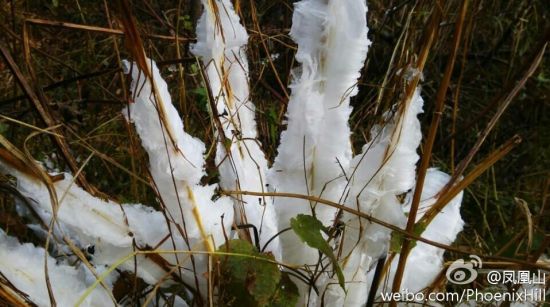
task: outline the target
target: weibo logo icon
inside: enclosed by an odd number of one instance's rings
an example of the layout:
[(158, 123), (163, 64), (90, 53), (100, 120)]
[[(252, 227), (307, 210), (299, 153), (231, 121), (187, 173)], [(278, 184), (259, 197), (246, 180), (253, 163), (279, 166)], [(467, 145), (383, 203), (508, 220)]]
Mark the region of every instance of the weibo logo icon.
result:
[(455, 284), (462, 285), (467, 284), (473, 282), (477, 278), (478, 274), (477, 269), (482, 268), (482, 262), (479, 256), (474, 255), (470, 255), (470, 261), (465, 263), (464, 259), (459, 259), (453, 262), (448, 268), (446, 272), (446, 276), (448, 281)]

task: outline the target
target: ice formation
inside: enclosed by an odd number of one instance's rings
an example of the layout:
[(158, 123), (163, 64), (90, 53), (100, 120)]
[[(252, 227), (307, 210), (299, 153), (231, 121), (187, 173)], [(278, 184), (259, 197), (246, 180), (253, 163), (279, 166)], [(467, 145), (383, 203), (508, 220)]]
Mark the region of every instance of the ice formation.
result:
[[(402, 281), (401, 288), (416, 293), (420, 292), (431, 285), (443, 268), (443, 258), (444, 250), (440, 248), (421, 242), (416, 242), (416, 246), (411, 250), (404, 273)], [(462, 231), (464, 223), (460, 214), (460, 207), (462, 200), (462, 191), (447, 204), (444, 208), (427, 227), (422, 234), (422, 237), (442, 244), (449, 245), (454, 242), (458, 234)], [(419, 207), (419, 213), (416, 218), (418, 222), (437, 200), (438, 194), (448, 182), (451, 176), (434, 168), (428, 170), (422, 191), (421, 200)], [(395, 271), (397, 267), (398, 257), (395, 257), (392, 262), (389, 275), (384, 280), (383, 284), (379, 287), (379, 291), (390, 292), (392, 285)], [(412, 200), (412, 192), (408, 193), (406, 202), (403, 208), (404, 212), (409, 213)]]
[[(245, 28), (241, 24), (229, 0), (221, 1), (203, 1), (204, 11), (197, 25), (197, 43), (192, 46), (192, 52), (203, 60), (206, 73), (205, 78), (213, 96), (215, 109), (212, 113), (216, 115), (214, 119), (221, 127), (215, 124), (218, 142), (216, 158), (216, 163), (219, 167), (221, 187), (229, 191), (266, 191), (267, 183), (266, 178), (267, 162), (257, 137), (255, 117), (255, 107), (249, 98), (248, 62), (245, 48), (248, 38)], [(241, 195), (234, 195), (235, 221), (239, 224), (254, 224), (258, 229), (260, 243), (262, 247), (277, 234), (277, 222), (271, 198)], [(276, 259), (280, 260), (279, 240), (277, 238), (270, 242), (266, 250), (271, 251)]]
[(133, 63), (130, 69), (132, 78), (131, 89), (134, 103), (129, 104), (128, 110), (123, 111), (129, 121), (133, 122), (140, 137), (142, 145), (149, 155), (150, 169), (154, 183), (163, 204), (167, 210), (174, 231), (178, 232), (189, 240), (189, 249), (194, 249), (198, 247), (203, 250), (213, 251), (216, 247), (224, 242), (222, 224), (222, 216), (224, 220), (223, 225), (228, 232), (233, 220), (232, 207), (228, 198), (222, 197), (215, 202), (211, 200), (214, 195), (215, 186), (201, 186), (200, 179), (205, 176), (204, 167), (204, 143), (188, 134), (183, 130), (183, 123), (171, 101), (166, 82), (162, 78), (155, 63), (151, 60), (147, 63), (151, 70), (152, 80), (148, 79)]
[[(39, 180), (23, 173), (1, 161), (1, 169), (17, 178), (17, 188), (22, 195), (27, 198), (44, 225), (50, 225), (54, 213), (53, 208), (57, 208), (54, 226), (54, 235), (60, 240), (67, 237), (79, 248), (94, 246), (93, 263), (98, 268), (109, 266), (133, 253), (134, 241), (138, 248), (155, 247), (168, 233), (163, 215), (146, 206), (129, 204), (121, 205), (94, 197), (77, 186), (70, 174), (63, 173), (64, 179), (53, 183), (58, 203), (52, 203), (49, 192), (45, 184)], [(148, 259), (142, 256), (137, 256), (136, 260), (139, 265), (138, 275), (148, 282), (154, 283), (164, 276), (166, 272)], [(121, 264), (120, 269), (134, 271), (134, 263), (133, 259)], [(152, 229), (147, 226), (151, 223), (159, 226)]]
[[(290, 35), (298, 45), (296, 60), (302, 65), (293, 72), (294, 80), (291, 86), (292, 91), (287, 112), (287, 129), (282, 134), (277, 156), (269, 173), (270, 187), (276, 191), (316, 196), (340, 203), (346, 181), (342, 170), (348, 169), (351, 158), (350, 130), (348, 122), (351, 111), (349, 99), (357, 93), (356, 84), (370, 43), (367, 37), (366, 14), (366, 6), (363, 0), (334, 1), (314, 0), (304, 0), (295, 4), (292, 27)], [(330, 225), (335, 217), (335, 209), (303, 200), (279, 198), (275, 200), (280, 229), (288, 228), (291, 218), (300, 213), (314, 214), (323, 224)], [(284, 262), (299, 264), (315, 264), (319, 260), (317, 251), (305, 245), (291, 232), (285, 232), (281, 237)]]
[[(200, 179), (206, 175), (204, 168), (204, 143), (188, 134), (183, 130), (183, 123), (171, 100), (166, 84), (153, 60), (149, 60), (148, 64), (152, 78), (150, 79), (136, 67), (135, 63), (130, 65), (132, 80), (131, 90), (134, 102), (124, 111), (129, 121), (133, 122), (140, 137), (142, 145), (149, 155), (149, 163), (153, 181), (168, 217), (170, 232), (176, 235), (172, 249), (182, 250), (214, 252), (219, 246), (225, 242), (224, 233), (229, 233), (233, 222), (233, 207), (229, 198), (223, 196), (213, 201), (216, 185), (201, 186)], [(202, 292), (206, 291), (206, 279), (204, 274), (208, 272), (208, 257), (203, 255), (185, 255), (175, 260), (184, 267), (184, 276), (191, 284), (198, 275)], [(188, 258), (193, 256), (193, 262)]]
[[(25, 293), (37, 306), (50, 306), (50, 299), (47, 286), (45, 272), (45, 260), (48, 264), (48, 277), (52, 292), (58, 306), (72, 306), (87, 289), (91, 285), (84, 282), (86, 273), (84, 267), (76, 268), (67, 264), (57, 263), (55, 259), (46, 254), (43, 248), (35, 247), (30, 243), (20, 244), (17, 239), (9, 236), (0, 228), (0, 273), (19, 291)], [(106, 290), (101, 287), (96, 287), (80, 306), (95, 306), (100, 307), (118, 305), (111, 298), (110, 289)]]
[[(416, 151), (421, 139), (420, 123), (417, 118), (418, 114), (422, 112), (423, 101), (417, 88), (409, 104), (403, 105), (392, 117), (390, 113), (386, 113), (386, 121), (383, 127), (375, 126), (371, 132), (372, 141), (363, 146), (363, 151), (352, 160), (349, 175), (349, 191), (346, 201), (346, 205), (396, 226), (405, 227), (406, 219), (397, 196), (413, 188), (415, 181), (415, 173), (416, 163), (419, 157)], [(344, 213), (342, 220), (347, 226), (338, 248), (341, 250), (342, 268), (348, 283), (346, 295), (340, 287), (331, 286), (327, 291), (326, 300), (328, 304), (351, 306), (358, 306), (365, 302), (368, 294), (368, 286), (367, 273), (381, 256), (387, 252), (391, 230), (380, 225), (367, 222), (352, 214)]]
[[(277, 156), (270, 170), (257, 136), (254, 104), (250, 101), (248, 63), (246, 55), (247, 33), (229, 0), (203, 0), (204, 11), (197, 26), (197, 40), (191, 51), (201, 59), (205, 70), (205, 83), (210, 92), (212, 123), (217, 141), (216, 162), (219, 168), (220, 188), (229, 191), (265, 192), (268, 186), (271, 191), (316, 196), (360, 211), (399, 227), (405, 227), (408, 204), (401, 204), (398, 197), (414, 188), (418, 147), (422, 136), (417, 115), (422, 112), (423, 101), (418, 87), (411, 99), (397, 105), (384, 116), (384, 123), (371, 129), (371, 139), (356, 157), (352, 157), (349, 121), (351, 111), (350, 98), (357, 93), (356, 85), (369, 47), (365, 0), (303, 0), (295, 3), (291, 36), (298, 46), (296, 58), (299, 65), (293, 72), (292, 92), (286, 114), (287, 128), (282, 134)], [(17, 188), (30, 202), (44, 224), (50, 224), (54, 208), (58, 208), (53, 234), (58, 241), (71, 240), (77, 247), (94, 246), (93, 269), (102, 270), (138, 250), (162, 249), (167, 251), (182, 250), (191, 253), (163, 253), (166, 268), (142, 254), (136, 255), (137, 274), (150, 284), (165, 280), (168, 269), (178, 267), (177, 275), (201, 294), (213, 297), (207, 286), (210, 270), (206, 253), (215, 251), (225, 240), (234, 224), (253, 224), (258, 228), (262, 247), (278, 232), (289, 227), (290, 219), (301, 213), (313, 215), (328, 227), (339, 221), (344, 226), (342, 234), (329, 242), (336, 253), (346, 281), (344, 292), (330, 268), (318, 276), (315, 283), (319, 296), (306, 285), (298, 281), (302, 306), (362, 306), (366, 303), (374, 266), (382, 255), (387, 254), (391, 230), (345, 212), (337, 216), (335, 208), (295, 198), (245, 196), (214, 198), (217, 185), (201, 185), (201, 178), (205, 176), (205, 146), (203, 142), (185, 132), (183, 122), (172, 102), (167, 87), (154, 61), (148, 59), (145, 67), (126, 62), (132, 81), (132, 102), (123, 112), (129, 122), (133, 122), (149, 158), (150, 174), (164, 212), (138, 204), (119, 204), (94, 197), (77, 186), (69, 173), (52, 185), (59, 204), (53, 204), (48, 187), (37, 179), (16, 170), (8, 164), (1, 162), (2, 170), (18, 178)], [(43, 269), (44, 251), (0, 233), (0, 272), (39, 305), (49, 304)], [(420, 242), (411, 251), (402, 286), (414, 289), (428, 286), (442, 267), (443, 250)], [(319, 252), (307, 246), (290, 230), (270, 243), (267, 250), (284, 263), (313, 268), (319, 261)], [(436, 217), (423, 234), (427, 239), (450, 245), (462, 228), (459, 195)], [(95, 277), (84, 276), (71, 266), (51, 262), (49, 278), (67, 278), (59, 284), (70, 283), (70, 295), (54, 288), (56, 299), (71, 305)], [(446, 174), (433, 169), (428, 172), (423, 190), (421, 209), (433, 205), (441, 188), (449, 179)], [(86, 303), (112, 304), (109, 292), (99, 286), (86, 298)], [(120, 269), (134, 271), (134, 257), (120, 264)], [(19, 259), (32, 263), (32, 272), (26, 275), (26, 268)], [(390, 268), (387, 279), (392, 280), (394, 268)], [(386, 284), (379, 291), (389, 291)]]

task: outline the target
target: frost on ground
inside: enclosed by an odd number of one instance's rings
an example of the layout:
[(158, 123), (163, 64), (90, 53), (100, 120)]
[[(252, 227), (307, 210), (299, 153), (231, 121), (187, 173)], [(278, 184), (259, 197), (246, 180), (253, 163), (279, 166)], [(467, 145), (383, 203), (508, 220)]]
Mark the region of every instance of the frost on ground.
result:
[[(51, 234), (44, 234), (44, 228), (33, 226), (39, 233), (52, 238), (64, 259), (67, 253), (93, 246), (95, 252), (78, 266), (64, 260), (56, 262), (41, 248), (19, 243), (7, 234), (0, 233), (0, 273), (37, 305), (46, 306), (54, 298), (62, 307), (75, 304), (104, 306), (114, 304), (111, 293), (117, 270), (134, 272), (148, 284), (166, 287), (179, 282), (186, 286), (186, 297), (177, 299), (177, 305), (185, 305), (185, 300), (206, 303), (220, 292), (212, 287), (213, 276), (212, 255), (229, 239), (253, 240), (254, 232), (233, 232), (232, 225), (251, 224), (258, 230), (260, 249), (270, 252), (284, 271), (290, 266), (300, 268), (286, 285), (296, 284), (300, 296), (292, 302), (302, 306), (365, 306), (377, 261), (389, 253), (391, 229), (311, 199), (319, 198), (343, 205), (404, 229), (409, 202), (402, 204), (397, 197), (414, 189), (418, 148), (422, 136), (418, 116), (422, 111), (421, 89), (417, 88), (412, 98), (385, 115), (384, 124), (373, 128), (370, 142), (353, 158), (350, 140), (350, 98), (358, 93), (356, 86), (370, 43), (367, 37), (366, 4), (364, 0), (303, 0), (295, 4), (291, 36), (298, 45), (287, 115), (287, 129), (282, 133), (277, 155), (270, 169), (257, 137), (254, 103), (249, 99), (249, 76), (246, 52), (247, 34), (229, 0), (204, 1), (204, 13), (197, 26), (197, 41), (191, 51), (202, 59), (205, 81), (211, 94), (210, 114), (217, 143), (216, 162), (219, 166), (219, 185), (202, 185), (200, 180), (205, 174), (205, 143), (185, 132), (181, 117), (172, 103), (167, 86), (153, 60), (148, 60), (145, 68), (127, 61), (126, 66), (132, 78), (132, 102), (123, 112), (126, 119), (133, 124), (148, 155), (153, 188), (157, 192), (162, 212), (141, 204), (119, 204), (94, 197), (77, 186), (69, 173), (56, 182), (45, 182), (5, 161), (1, 165), (2, 171), (17, 178), (17, 188), (40, 218), (41, 225), (51, 226)], [(429, 286), (442, 269), (444, 250), (419, 242), (409, 256), (402, 287), (419, 290)], [(323, 240), (337, 256), (331, 262), (326, 251), (322, 254), (294, 231), (284, 231), (299, 214), (314, 216), (326, 229), (339, 224), (344, 225), (340, 236), (323, 233)], [(460, 213), (461, 194), (454, 198), (426, 229), (424, 237), (445, 244), (451, 244), (462, 229)], [(445, 173), (432, 169), (428, 173), (422, 194), (421, 211), (431, 206), (449, 179)], [(291, 193), (309, 196), (309, 200), (290, 197), (278, 197), (276, 193)], [(396, 264), (394, 259), (387, 276), (392, 281)], [(220, 188), (232, 196), (214, 197)], [(390, 291), (386, 285), (381, 285), (381, 291)], [(238, 192), (256, 192), (254, 196)]]

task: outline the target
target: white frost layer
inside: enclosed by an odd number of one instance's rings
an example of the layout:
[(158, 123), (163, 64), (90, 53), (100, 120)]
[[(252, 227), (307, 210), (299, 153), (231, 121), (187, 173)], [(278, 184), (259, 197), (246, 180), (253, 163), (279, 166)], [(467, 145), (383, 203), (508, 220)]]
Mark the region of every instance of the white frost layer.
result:
[[(154, 183), (171, 222), (170, 227), (174, 235), (188, 239), (186, 243), (178, 242), (171, 248), (195, 251), (205, 251), (212, 252), (225, 241), (224, 233), (230, 233), (230, 228), (233, 223), (233, 208), (231, 200), (225, 196), (213, 201), (216, 185), (202, 186), (199, 180), (206, 175), (204, 168), (204, 143), (186, 133), (183, 128), (183, 123), (176, 109), (173, 105), (167, 86), (154, 61), (147, 60), (152, 80), (146, 77), (137, 67), (136, 63), (129, 64), (132, 80), (131, 89), (134, 101), (123, 112), (130, 121), (134, 123), (143, 145), (149, 156), (150, 170)], [(183, 257), (186, 263), (180, 263), (184, 268), (184, 276), (187, 282), (194, 283), (196, 273), (201, 284), (200, 289), (206, 291), (207, 257), (194, 255), (195, 265), (190, 262), (188, 256)]]
[[(411, 292), (420, 292), (434, 281), (443, 268), (443, 255), (446, 250), (421, 242), (417, 242), (415, 247), (411, 251), (408, 257), (401, 285), (401, 289), (406, 289)], [(460, 214), (460, 209), (463, 193), (461, 192), (447, 204), (436, 216), (423, 232), (421, 236), (432, 241), (447, 245), (451, 245), (455, 240), (458, 234), (462, 231), (464, 224)], [(419, 206), (419, 210), (415, 221), (419, 221), (437, 200), (438, 194), (448, 182), (451, 179), (449, 175), (434, 168), (430, 168), (427, 172)], [(391, 289), (395, 272), (397, 268), (399, 256), (397, 256), (393, 259), (389, 277), (384, 285), (379, 287), (379, 291), (385, 291), (389, 293)], [(407, 194), (407, 200), (404, 210), (407, 214), (411, 207), (413, 191)]]
[[(406, 219), (397, 196), (413, 188), (415, 181), (416, 163), (419, 157), (416, 151), (422, 137), (420, 123), (417, 117), (422, 111), (423, 100), (420, 94), (420, 89), (417, 89), (409, 103), (405, 105), (392, 117), (390, 113), (385, 115), (386, 123), (383, 127), (375, 126), (371, 131), (372, 140), (363, 147), (362, 153), (353, 159), (349, 173), (350, 181), (349, 194), (346, 201), (347, 206), (399, 227), (405, 227)], [(341, 243), (342, 251), (341, 265), (347, 282), (347, 295), (340, 288), (332, 285), (327, 291), (327, 300), (328, 304), (348, 306), (360, 306), (366, 302), (369, 284), (367, 278), (367, 273), (381, 256), (387, 252), (391, 230), (383, 226), (358, 218), (355, 214), (344, 213), (343, 217), (346, 227)]]
[[(53, 233), (59, 238), (66, 236), (81, 248), (92, 245), (96, 248), (92, 261), (95, 266), (99, 267), (110, 266), (120, 259), (133, 253), (133, 239), (140, 248), (155, 247), (168, 234), (165, 219), (162, 213), (141, 205), (120, 205), (111, 201), (106, 201), (95, 197), (78, 187), (70, 174), (64, 173), (64, 179), (53, 183), (59, 204)], [(52, 205), (47, 187), (43, 183), (20, 172), (0, 162), (0, 166), (3, 170), (17, 178), (17, 189), (24, 196), (29, 199), (34, 210), (40, 217), (45, 225), (49, 225), (53, 214)], [(137, 256), (139, 268), (137, 274), (148, 283), (155, 283), (165, 275), (165, 271), (149, 260), (142, 256)], [(131, 259), (121, 265), (120, 269), (134, 272), (134, 260)]]
[(221, 223), (223, 215), (225, 227), (230, 227), (233, 216), (229, 199), (223, 197), (214, 203), (211, 199), (214, 194), (215, 186), (200, 186), (200, 179), (205, 175), (203, 154), (205, 148), (203, 142), (187, 134), (183, 129), (183, 123), (171, 101), (166, 82), (162, 78), (155, 63), (151, 60), (152, 74), (160, 98), (157, 102), (152, 92), (151, 82), (133, 64), (132, 75), (132, 92), (134, 96), (134, 103), (129, 104), (129, 110), (124, 112), (135, 125), (143, 146), (149, 154), (150, 169), (157, 189), (170, 217), (179, 225), (183, 227), (184, 219), (189, 240), (202, 240), (198, 223), (202, 225), (207, 236), (213, 236), (214, 246), (222, 245), (224, 241)]
[[(48, 261), (48, 274), (52, 292), (58, 306), (73, 306), (90, 285), (83, 282), (85, 273), (83, 268), (79, 269), (65, 264), (56, 264), (56, 260), (48, 255), (45, 257), (45, 250), (29, 243), (21, 244), (15, 238), (8, 236), (0, 229), (0, 272), (12, 284), (19, 290), (26, 294), (32, 302), (39, 306), (50, 306), (50, 301), (48, 293), (45, 275), (45, 259)], [(96, 306), (100, 307), (117, 305), (111, 299), (107, 291), (101, 287), (96, 287), (80, 306)]]
[[(268, 176), (270, 188), (279, 192), (307, 194), (338, 202), (343, 194), (345, 181), (342, 170), (346, 170), (351, 159), (350, 130), (348, 122), (351, 111), (348, 99), (357, 93), (355, 86), (365, 59), (370, 42), (367, 37), (366, 12), (365, 0), (303, 0), (295, 4), (292, 28), (290, 34), (299, 47), (295, 59), (302, 65), (293, 72), (292, 92), (287, 111), (288, 127), (282, 134), (277, 156)], [(281, 237), (285, 262), (299, 264), (316, 264), (318, 259), (318, 252), (302, 243), (293, 232), (287, 231)], [(290, 219), (300, 213), (311, 214), (313, 204), (307, 201), (289, 198), (277, 198), (275, 203), (280, 229), (288, 228)], [(334, 219), (335, 209), (319, 204), (315, 209), (315, 215), (324, 225), (330, 225)]]
[[(248, 63), (245, 49), (248, 36), (229, 0), (203, 1), (204, 11), (197, 25), (197, 43), (190, 48), (194, 54), (202, 58), (206, 71), (206, 77), (213, 96), (219, 121), (223, 131), (215, 131), (219, 140), (217, 148), (216, 162), (219, 166), (220, 184), (223, 189), (261, 192), (266, 190), (266, 178), (267, 162), (257, 139), (255, 116), (255, 106), (249, 99)], [(234, 202), (236, 224), (254, 224), (258, 229), (262, 246), (278, 232), (276, 217), (271, 198), (251, 196), (234, 195)], [(272, 252), (277, 260), (281, 260), (281, 256), (278, 237), (271, 242), (267, 250)]]

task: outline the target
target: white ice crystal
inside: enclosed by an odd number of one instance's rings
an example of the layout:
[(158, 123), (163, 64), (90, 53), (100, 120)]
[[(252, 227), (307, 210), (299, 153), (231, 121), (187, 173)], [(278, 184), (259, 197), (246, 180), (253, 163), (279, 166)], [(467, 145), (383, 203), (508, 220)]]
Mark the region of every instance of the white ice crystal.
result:
[(127, 116), (128, 120), (134, 123), (143, 145), (149, 156), (150, 169), (155, 186), (172, 222), (181, 226), (186, 225), (184, 230), (194, 246), (201, 240), (207, 250), (223, 243), (222, 228), (222, 215), (225, 219), (225, 226), (229, 228), (233, 220), (231, 206), (228, 198), (222, 197), (215, 204), (211, 199), (216, 186), (200, 186), (200, 179), (205, 175), (204, 168), (204, 143), (188, 134), (183, 130), (183, 123), (171, 101), (166, 82), (162, 79), (154, 61), (148, 61), (153, 79), (149, 80), (134, 64), (131, 69), (132, 77), (131, 89), (134, 102), (129, 105), (128, 110), (123, 111)]
[[(151, 80), (133, 64), (131, 66), (133, 103), (123, 112), (127, 114), (127, 119), (134, 123), (143, 145), (149, 156), (150, 169), (154, 184), (169, 217), (171, 233), (184, 240), (177, 240), (171, 249), (214, 252), (218, 246), (225, 242), (224, 233), (229, 233), (233, 220), (233, 207), (229, 198), (223, 196), (213, 201), (215, 185), (201, 186), (200, 179), (206, 175), (204, 168), (204, 143), (188, 134), (183, 130), (183, 123), (171, 100), (166, 83), (161, 76), (154, 61), (148, 61), (151, 76)], [(194, 262), (189, 261), (189, 255), (185, 255), (176, 261), (185, 268), (184, 278), (191, 284), (198, 275), (202, 291), (206, 291), (206, 280), (204, 275), (207, 271), (207, 256), (193, 255)]]
[[(412, 98), (409, 105), (405, 105), (392, 117), (389, 112), (385, 116), (387, 121), (383, 127), (375, 126), (371, 132), (372, 141), (363, 146), (363, 151), (353, 159), (348, 176), (350, 188), (347, 196), (346, 205), (391, 224), (401, 227), (405, 227), (406, 219), (397, 196), (414, 187), (416, 163), (419, 157), (416, 151), (421, 139), (420, 124), (417, 117), (422, 110), (423, 102), (418, 88)], [(367, 277), (367, 273), (381, 256), (387, 252), (391, 230), (381, 225), (367, 222), (352, 214), (344, 213), (343, 221), (346, 225), (345, 233), (341, 241), (342, 259), (342, 268), (348, 283), (346, 295), (341, 288), (332, 285), (327, 291), (326, 300), (328, 304), (351, 306), (359, 306), (367, 299), (369, 283)]]
[[(339, 203), (346, 183), (342, 170), (348, 169), (351, 158), (350, 130), (348, 121), (351, 110), (348, 99), (356, 94), (356, 84), (370, 43), (367, 37), (366, 16), (366, 6), (363, 0), (334, 1), (314, 0), (304, 0), (295, 4), (291, 36), (299, 46), (295, 59), (302, 65), (293, 72), (294, 80), (291, 86), (292, 90), (287, 112), (287, 130), (282, 133), (278, 153), (269, 174), (270, 187), (276, 191), (296, 193), (321, 197)], [(314, 204), (303, 200), (279, 198), (275, 200), (280, 229), (288, 228), (290, 219), (300, 213), (312, 214), (312, 206), (315, 206), (315, 216), (326, 225), (330, 225), (334, 219), (336, 211), (332, 208)], [(284, 262), (313, 264), (317, 263), (318, 255), (316, 251), (306, 246), (291, 232), (286, 232), (281, 237)]]
[[(431, 284), (439, 274), (443, 268), (443, 258), (444, 250), (440, 248), (421, 242), (417, 242), (415, 247), (412, 249), (408, 258), (402, 281), (401, 288), (416, 293), (420, 292)], [(422, 235), (426, 239), (447, 245), (451, 245), (463, 228), (464, 223), (460, 214), (460, 205), (462, 201), (462, 191), (451, 200), (426, 228)], [(434, 168), (428, 169), (422, 191), (421, 200), (416, 221), (419, 221), (424, 215), (438, 199), (438, 194), (448, 182), (451, 176)], [(398, 262), (399, 257), (395, 257), (392, 262), (388, 278), (384, 280), (384, 284), (379, 289), (380, 292), (384, 291), (388, 294), (391, 289), (395, 272)], [(406, 203), (403, 210), (408, 213), (412, 200), (412, 192), (408, 194)]]
[[(31, 243), (20, 244), (17, 239), (7, 235), (0, 228), (0, 273), (18, 290), (26, 294), (37, 306), (50, 306), (50, 298), (48, 292), (44, 266), (46, 259), (48, 264), (48, 279), (55, 299), (58, 306), (72, 306), (87, 289), (90, 285), (83, 282), (83, 277), (86, 269), (82, 267), (78, 268), (65, 264), (58, 264), (55, 259), (48, 255), (45, 256), (45, 249), (33, 246)], [(92, 292), (85, 300), (81, 306), (95, 306), (100, 307), (117, 305), (111, 298), (110, 293), (102, 287), (97, 287)]]
[[(267, 161), (257, 138), (254, 104), (250, 100), (249, 93), (248, 64), (245, 47), (248, 36), (229, 0), (221, 1), (203, 1), (204, 11), (197, 25), (197, 43), (192, 46), (192, 53), (201, 57), (205, 67), (206, 74), (205, 78), (212, 94), (218, 120), (221, 125), (221, 132), (215, 124), (218, 141), (216, 161), (219, 166), (221, 188), (230, 191), (265, 191), (267, 184), (266, 177)], [(262, 248), (278, 232), (277, 221), (271, 198), (241, 195), (234, 195), (235, 216), (237, 224), (254, 224), (258, 229)], [(272, 252), (277, 260), (281, 260), (280, 255), (279, 239), (275, 238), (265, 250)]]
[[(54, 227), (54, 235), (59, 238), (67, 237), (75, 243), (77, 247), (83, 248), (89, 246), (94, 246), (93, 262), (97, 267), (108, 266), (129, 255), (134, 251), (133, 244), (134, 239), (137, 246), (143, 248), (156, 246), (168, 233), (165, 220), (162, 214), (142, 205), (121, 205), (94, 197), (76, 185), (71, 175), (64, 173), (64, 179), (54, 183), (54, 187), (58, 200), (56, 216)], [(53, 209), (56, 205), (51, 203), (49, 192), (45, 184), (37, 179), (24, 174), (0, 162), (1, 168), (18, 179), (17, 186), (22, 195), (28, 198), (33, 209), (39, 216), (45, 225), (49, 225), (53, 215)], [(165, 275), (165, 271), (141, 255), (136, 258), (140, 266), (138, 275), (148, 282), (153, 283)], [(121, 265), (121, 269), (134, 271), (134, 260), (129, 260)], [(159, 226), (152, 229), (146, 226), (152, 223)]]
[[(365, 213), (395, 226), (404, 228), (410, 200), (402, 204), (398, 198), (415, 187), (417, 152), (422, 135), (418, 118), (424, 104), (418, 87), (411, 98), (384, 115), (384, 123), (371, 129), (370, 140), (356, 157), (352, 156), (349, 121), (351, 111), (350, 98), (357, 94), (357, 83), (370, 45), (366, 18), (367, 8), (365, 0), (303, 0), (295, 3), (290, 35), (298, 46), (286, 118), (287, 129), (282, 133), (276, 157), (270, 169), (258, 139), (254, 105), (250, 99), (250, 84), (246, 47), (248, 35), (230, 0), (203, 0), (204, 11), (197, 25), (197, 42), (191, 46), (191, 52), (202, 60), (205, 84), (208, 88), (215, 139), (220, 184), (204, 185), (200, 181), (205, 175), (205, 143), (185, 132), (183, 122), (172, 102), (167, 86), (154, 61), (147, 58), (144, 68), (129, 62), (124, 62), (124, 72), (130, 74), (132, 101), (123, 111), (126, 119), (133, 124), (148, 155), (151, 178), (163, 212), (140, 204), (119, 204), (90, 195), (75, 184), (70, 173), (52, 184), (58, 204), (53, 204), (48, 187), (37, 179), (16, 170), (7, 162), (0, 162), (1, 170), (17, 178), (17, 189), (27, 198), (43, 224), (50, 225), (55, 214), (53, 236), (60, 245), (69, 240), (79, 248), (95, 246), (90, 263), (99, 272), (140, 250), (163, 250), (160, 256), (164, 266), (142, 253), (121, 263), (117, 269), (134, 271), (149, 284), (168, 285), (170, 268), (200, 295), (216, 296), (207, 287), (213, 270), (205, 253), (213, 253), (230, 236), (232, 225), (251, 224), (258, 228), (261, 248), (280, 231), (290, 227), (290, 219), (299, 214), (314, 215), (324, 226), (343, 224), (343, 232), (328, 242), (338, 255), (337, 261), (344, 274), (346, 290), (342, 289), (330, 268), (315, 277), (317, 293), (295, 278), (300, 292), (299, 306), (363, 306), (366, 302), (375, 265), (388, 251), (391, 230), (347, 212), (337, 215), (336, 208), (298, 198), (237, 195), (217, 197), (215, 190), (263, 192), (267, 190), (319, 197)], [(44, 250), (20, 243), (0, 232), (0, 272), (39, 306), (49, 304), (43, 268)], [(430, 284), (442, 268), (443, 249), (419, 242), (412, 250), (406, 267), (402, 287), (419, 290)], [(320, 253), (301, 241), (293, 231), (286, 231), (271, 241), (267, 249), (281, 262), (302, 267), (318, 265)], [(59, 301), (72, 305), (96, 278), (88, 271), (82, 273), (67, 264), (55, 264), (48, 255), (50, 279), (58, 285), (67, 285), (68, 292), (54, 286), (54, 294)], [(461, 194), (452, 200), (427, 228), (423, 237), (450, 245), (464, 226), (460, 214)], [(436, 200), (439, 191), (449, 181), (449, 176), (434, 169), (429, 169), (423, 190), (419, 218)], [(112, 305), (108, 291), (99, 286), (85, 299), (87, 304)], [(33, 224), (32, 228), (41, 236), (46, 235), (41, 226)], [(394, 259), (387, 278), (392, 281), (396, 263)], [(378, 290), (390, 291), (386, 283)], [(112, 285), (112, 277), (106, 280), (107, 288)], [(177, 304), (187, 304), (180, 297)], [(323, 260), (327, 268), (333, 264)]]

